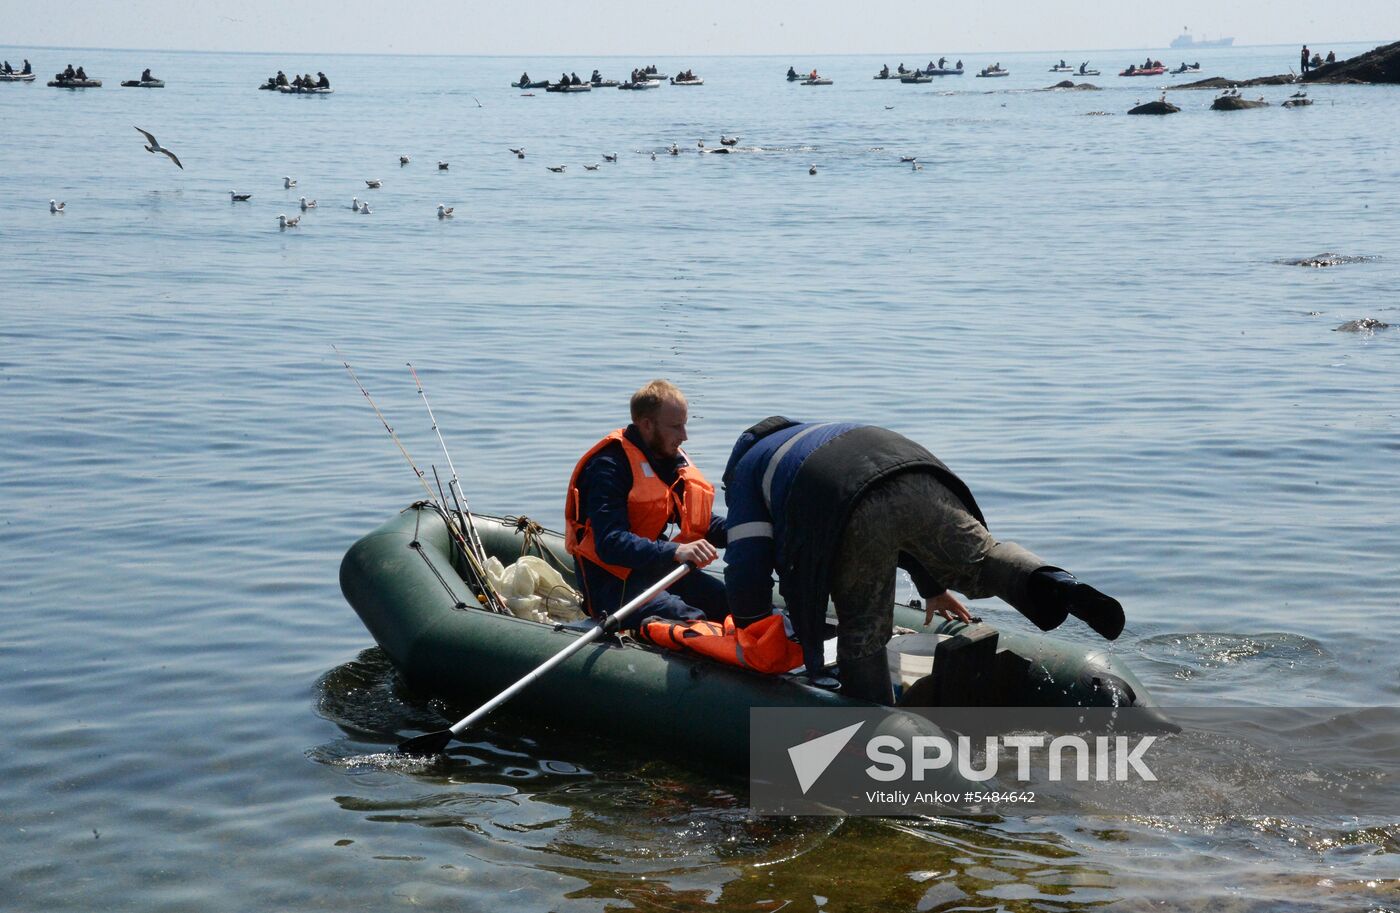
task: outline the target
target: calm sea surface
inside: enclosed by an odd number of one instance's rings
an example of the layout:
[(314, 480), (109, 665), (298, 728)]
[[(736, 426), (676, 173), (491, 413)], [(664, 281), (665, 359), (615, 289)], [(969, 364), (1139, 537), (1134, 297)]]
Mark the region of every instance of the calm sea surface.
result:
[[(973, 70), (999, 59), (1014, 75), (909, 86), (869, 78), (889, 58), (636, 60), (213, 55), (0, 48), (0, 56), (34, 61), (37, 85), (0, 85), (0, 610), (0, 908), (20, 910), (831, 910), (1344, 910), (1400, 908), (1400, 820), (1254, 819), (769, 820), (748, 817), (740, 784), (506, 715), (445, 767), (374, 763), (395, 736), (442, 725), (436, 706), (403, 691), (337, 588), (344, 549), (422, 492), (330, 350), (339, 344), (421, 463), (442, 462), (404, 362), (419, 367), (475, 509), (560, 523), (564, 483), (578, 454), (625, 418), (627, 395), (653, 375), (675, 379), (692, 400), (691, 454), (715, 478), (739, 430), (769, 414), (882, 423), (927, 444), (970, 483), (994, 528), (1123, 598), (1130, 626), (1115, 648), (1164, 704), (1373, 705), (1400, 701), (1400, 330), (1336, 332), (1361, 317), (1400, 325), (1400, 88), (1313, 87), (1311, 108), (1211, 113), (1211, 92), (1172, 92), (1183, 113), (1162, 119), (1122, 116), (1172, 80), (1112, 76), (1147, 51), (1092, 54), (1104, 92), (1043, 92), (1055, 54), (961, 55)], [(522, 97), (510, 80), (598, 68), (611, 78), (645, 62), (703, 74), (705, 87)], [(1297, 65), (1293, 47), (1196, 51), (1206, 75), (1257, 76)], [(337, 92), (321, 99), (255, 91), (277, 69), (327, 72)], [(84, 93), (45, 88), (41, 82), (70, 61), (107, 83)], [(1375, 259), (1321, 270), (1278, 263), (1326, 251)], [(788, 64), (834, 76), (831, 88), (783, 82)], [(186, 166), (144, 152), (133, 124), (151, 130)], [(118, 88), (147, 65), (170, 84), (164, 91)], [(295, 231), (277, 231), (302, 194), (320, 201)], [(741, 135), (739, 155), (696, 155), (723, 133)], [(987, 605), (994, 622), (1021, 625), (1004, 606)], [(1280, 103), (1291, 88), (1248, 90)]]

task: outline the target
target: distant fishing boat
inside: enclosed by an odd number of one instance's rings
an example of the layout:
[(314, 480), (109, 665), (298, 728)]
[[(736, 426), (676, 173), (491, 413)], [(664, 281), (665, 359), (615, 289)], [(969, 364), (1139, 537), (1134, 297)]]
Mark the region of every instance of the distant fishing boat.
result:
[(1184, 30), (1182, 34), (1177, 36), (1170, 44), (1171, 49), (1188, 49), (1211, 48), (1229, 47), (1233, 45), (1234, 37), (1230, 37), (1208, 40), (1204, 38), (1196, 39), (1188, 30)]

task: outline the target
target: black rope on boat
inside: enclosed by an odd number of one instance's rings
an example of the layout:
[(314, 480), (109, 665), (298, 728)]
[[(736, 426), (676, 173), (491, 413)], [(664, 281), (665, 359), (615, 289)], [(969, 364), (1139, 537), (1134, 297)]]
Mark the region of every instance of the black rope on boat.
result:
[(535, 554), (552, 564), (563, 573), (572, 575), (576, 571), (562, 560), (545, 542), (543, 536), (546, 531), (541, 524), (524, 515), (517, 517), (505, 516), (506, 521), (514, 524), (516, 533), (523, 536), (521, 555), (527, 555), (533, 549)]

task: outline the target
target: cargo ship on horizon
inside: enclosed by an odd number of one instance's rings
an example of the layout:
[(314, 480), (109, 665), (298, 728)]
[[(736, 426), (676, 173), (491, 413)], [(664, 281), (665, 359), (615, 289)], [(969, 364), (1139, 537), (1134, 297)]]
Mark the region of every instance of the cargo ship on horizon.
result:
[(1229, 37), (1210, 40), (1204, 39), (1197, 40), (1187, 29), (1170, 43), (1170, 47), (1176, 49), (1191, 49), (1208, 48), (1229, 47), (1233, 45), (1234, 37)]

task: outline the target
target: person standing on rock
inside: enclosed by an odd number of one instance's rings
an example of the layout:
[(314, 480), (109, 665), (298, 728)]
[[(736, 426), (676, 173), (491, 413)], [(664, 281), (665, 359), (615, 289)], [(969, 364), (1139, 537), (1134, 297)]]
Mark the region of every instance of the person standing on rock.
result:
[(1308, 73), (1310, 69), (1310, 53), (1308, 47), (1304, 45), (1301, 51), (1301, 70), (1304, 75)]

